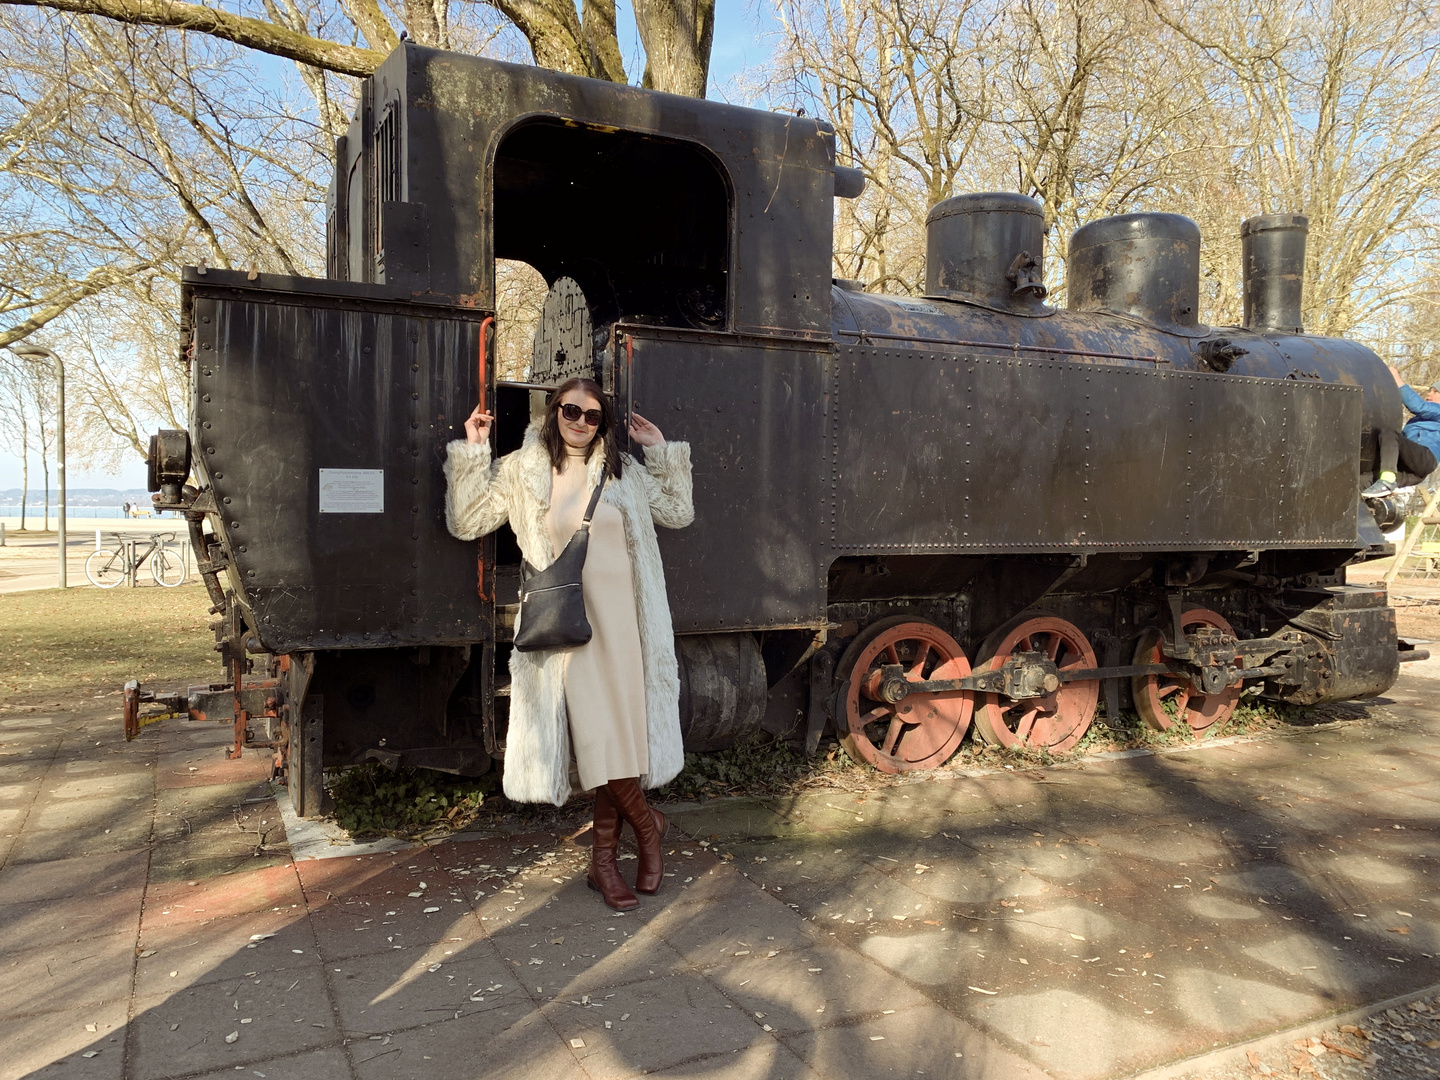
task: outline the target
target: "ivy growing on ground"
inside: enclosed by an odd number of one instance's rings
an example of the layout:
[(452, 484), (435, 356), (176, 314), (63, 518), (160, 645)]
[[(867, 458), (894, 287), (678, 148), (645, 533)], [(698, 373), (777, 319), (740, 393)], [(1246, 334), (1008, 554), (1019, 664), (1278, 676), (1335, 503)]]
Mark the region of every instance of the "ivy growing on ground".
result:
[(494, 773), (477, 778), (460, 777), (425, 769), (401, 768), (393, 771), (371, 761), (331, 777), (327, 787), (334, 804), (333, 814), (338, 824), (353, 836), (396, 835), (410, 836), (424, 833), (436, 827), (457, 828), (472, 818), (497, 787)]
[(759, 735), (738, 742), (728, 749), (712, 752), (686, 753), (684, 769), (675, 779), (654, 793), (655, 800), (693, 800), (732, 795), (769, 795), (780, 794), (850, 769), (849, 761), (834, 749), (813, 758), (807, 757), (799, 746), (783, 739)]
[[(374, 762), (328, 777), (336, 821), (354, 836), (392, 835), (414, 837), (460, 830), (571, 827), (589, 815), (589, 803), (579, 796), (562, 808), (511, 803), (501, 795), (498, 775), (494, 771), (480, 778), (462, 778), (422, 769), (389, 770)], [(688, 753), (681, 774), (649, 795), (655, 802), (696, 801), (721, 797), (772, 797), (817, 788), (860, 788), (904, 780), (877, 773), (866, 764), (853, 762), (832, 742), (813, 757), (806, 756), (798, 743), (760, 733), (721, 751)], [(992, 748), (968, 737), (947, 764), (949, 768), (1050, 766), (1108, 750), (1175, 746), (1193, 742), (1188, 729), (1178, 725), (1165, 733), (1148, 728), (1133, 711), (1123, 713), (1114, 729), (1104, 722), (1103, 708), (1074, 752), (1060, 756), (1043, 749)], [(1246, 694), (1227, 723), (1212, 738), (1272, 729), (1297, 728), (1365, 715), (1364, 707), (1351, 703), (1304, 708), (1262, 701)]]

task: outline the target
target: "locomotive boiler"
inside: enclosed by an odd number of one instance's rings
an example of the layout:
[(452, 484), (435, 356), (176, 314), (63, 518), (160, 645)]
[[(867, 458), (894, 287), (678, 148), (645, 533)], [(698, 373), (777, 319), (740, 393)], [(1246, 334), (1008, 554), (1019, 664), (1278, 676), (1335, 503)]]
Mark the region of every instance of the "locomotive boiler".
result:
[[(1305, 334), (1300, 314), (1306, 219), (1277, 213), (1245, 221), (1245, 325), (1218, 329), (1200, 322), (1199, 229), (1179, 214), (1129, 214), (1088, 223), (1070, 240), (1066, 307), (1046, 304), (1042, 210), (1021, 194), (958, 195), (929, 212), (924, 295), (888, 297), (831, 277), (834, 200), (860, 195), (862, 174), (836, 163), (834, 130), (822, 120), (679, 97), (404, 44), (363, 84), (353, 123), (338, 143), (327, 221), (328, 277), (310, 279), (192, 269), (184, 274), (182, 335), (193, 387), (191, 430), (157, 435), (150, 464), (157, 505), (185, 511), (216, 616), (214, 627), (230, 680), (169, 698), (197, 715), (234, 720), (236, 745), (270, 748), (300, 815), (320, 813), (323, 770), (371, 760), (476, 774), (503, 760), (509, 655), (520, 555), (510, 534), (462, 543), (445, 531), (442, 460), (478, 399), (496, 412), (495, 451), (515, 449), (546, 388), (581, 372), (599, 379), (624, 419), (635, 408), (693, 446), (696, 524), (661, 538), (682, 678), (682, 721), (688, 748), (715, 748), (762, 726), (816, 743), (832, 731), (854, 759), (891, 771), (939, 766), (971, 728), (989, 743), (1069, 750), (1104, 706), (1108, 718), (1131, 706), (1154, 727), (1216, 732), (1249, 688), (1283, 702), (1314, 703), (1383, 693), (1407, 657), (1384, 588), (1346, 584), (1346, 566), (1391, 551), (1359, 493), (1375, 474), (1378, 431), (1400, 426), (1399, 394), (1380, 359), (1357, 343)], [(493, 359), (497, 258), (529, 263), (550, 286), (526, 379), (498, 380)], [(134, 732), (144, 691), (130, 687), (126, 724)]]

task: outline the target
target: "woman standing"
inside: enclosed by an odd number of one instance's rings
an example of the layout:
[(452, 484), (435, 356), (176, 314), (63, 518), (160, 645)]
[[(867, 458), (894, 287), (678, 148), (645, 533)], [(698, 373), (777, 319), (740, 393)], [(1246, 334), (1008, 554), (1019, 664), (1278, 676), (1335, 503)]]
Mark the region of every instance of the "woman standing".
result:
[(511, 706), (504, 775), (504, 793), (514, 801), (563, 804), (570, 795), (571, 749), (582, 787), (595, 792), (592, 861), (587, 881), (614, 909), (633, 909), (639, 902), (618, 871), (617, 852), (622, 819), (634, 829), (640, 853), (635, 890), (653, 895), (662, 881), (661, 844), (667, 821), (647, 803), (642, 790), (669, 782), (684, 765), (678, 714), (679, 686), (672, 625), (654, 525), (681, 528), (693, 521), (689, 444), (666, 441), (657, 426), (632, 413), (629, 429), (630, 440), (646, 449), (644, 466), (617, 449), (614, 410), (595, 381), (577, 378), (563, 383), (549, 398), (543, 420), (530, 424), (521, 448), (492, 464), (489, 437), (493, 416), (478, 406), (465, 423), (466, 440), (450, 443), (446, 463), (448, 528), (458, 539), (476, 539), (510, 522), (525, 560), (539, 572), (551, 564), (581, 524), (595, 486), (607, 479), (592, 520), (581, 589), (593, 637), (582, 646), (511, 654)]

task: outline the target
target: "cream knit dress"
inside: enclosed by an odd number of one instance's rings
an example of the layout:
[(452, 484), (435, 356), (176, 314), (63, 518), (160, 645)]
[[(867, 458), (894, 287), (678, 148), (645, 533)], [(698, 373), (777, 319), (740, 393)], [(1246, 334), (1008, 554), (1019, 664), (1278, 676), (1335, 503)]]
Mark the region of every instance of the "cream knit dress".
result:
[[(644, 776), (648, 770), (648, 740), (643, 659), (630, 560), (625, 539), (623, 518), (618, 510), (601, 500), (592, 519), (582, 585), (586, 614), (594, 635), (587, 644), (565, 650), (564, 687), (572, 745), (581, 787), (589, 791), (615, 779)], [(555, 522), (547, 520), (552, 536), (556, 533)], [(555, 536), (557, 552), (564, 547)]]

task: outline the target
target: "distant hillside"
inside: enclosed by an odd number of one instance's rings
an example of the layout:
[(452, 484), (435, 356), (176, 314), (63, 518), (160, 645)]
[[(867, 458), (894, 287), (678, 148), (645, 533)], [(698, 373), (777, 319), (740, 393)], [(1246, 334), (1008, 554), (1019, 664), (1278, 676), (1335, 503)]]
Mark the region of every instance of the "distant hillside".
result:
[[(136, 502), (146, 506), (150, 505), (150, 493), (144, 489), (118, 489), (68, 488), (67, 493), (67, 507), (91, 506), (120, 507), (125, 501)], [(21, 501), (23, 488), (0, 489), (0, 505), (18, 506)], [(34, 507), (42, 507), (45, 501), (43, 489), (30, 488), (26, 505)], [(50, 491), (50, 506), (55, 506), (58, 501), (58, 488)]]

